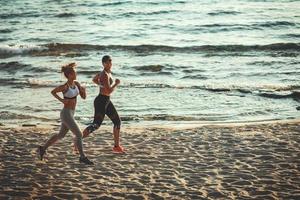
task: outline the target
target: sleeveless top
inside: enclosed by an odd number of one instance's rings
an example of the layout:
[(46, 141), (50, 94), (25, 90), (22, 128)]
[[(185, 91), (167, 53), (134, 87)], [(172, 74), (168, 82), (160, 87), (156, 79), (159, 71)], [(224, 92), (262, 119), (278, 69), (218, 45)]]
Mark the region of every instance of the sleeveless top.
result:
[[(111, 85), (113, 82), (112, 75), (110, 74), (109, 76), (109, 72), (108, 74), (104, 69), (104, 71), (109, 77), (109, 81)], [(104, 86), (101, 82), (101, 78), (100, 81), (99, 86), (101, 91), (101, 88), (104, 88)], [(101, 75), (101, 72), (100, 73)]]
[(72, 99), (76, 98), (79, 93), (79, 90), (76, 84), (75, 84), (74, 88), (73, 88), (68, 85), (68, 90), (64, 93), (63, 94), (64, 98), (67, 99)]

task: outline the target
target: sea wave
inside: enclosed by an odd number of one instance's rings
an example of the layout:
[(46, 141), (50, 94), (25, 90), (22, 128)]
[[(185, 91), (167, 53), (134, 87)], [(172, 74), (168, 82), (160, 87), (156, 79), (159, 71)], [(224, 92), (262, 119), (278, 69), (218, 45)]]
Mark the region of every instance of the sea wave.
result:
[(0, 19), (10, 19), (17, 18), (32, 17), (38, 17), (41, 15), (36, 13), (30, 12), (22, 12), (24, 13), (20, 12), (12, 13), (7, 12), (9, 13), (4, 13), (0, 14)]
[[(280, 64), (282, 65), (286, 63), (283, 61), (250, 61), (252, 62), (248, 62), (247, 65), (251, 65), (266, 66), (270, 66), (276, 64)], [(294, 63), (290, 63), (288, 64), (292, 64)]]
[(160, 10), (160, 11), (144, 12), (130, 12), (122, 13), (121, 12), (120, 17), (130, 17), (143, 16), (158, 15), (165, 14), (169, 14), (179, 12), (176, 10)]
[(6, 71), (10, 73), (15, 73), (20, 70), (27, 68), (29, 68), (31, 65), (21, 63), (16, 61), (11, 61), (13, 62), (4, 62), (0, 63), (0, 71)]
[(10, 74), (14, 74), (20, 71), (26, 72), (41, 73), (50, 71), (54, 71), (50, 69), (43, 67), (34, 67), (30, 64), (26, 64), (16, 61), (13, 61), (9, 62), (4, 62), (0, 63), (0, 71), (5, 71)]
[(44, 45), (50, 51), (59, 51), (82, 50), (106, 50), (111, 49), (113, 50), (132, 51), (140, 53), (147, 52), (153, 52), (157, 51), (162, 52), (189, 52), (224, 51), (253, 51), (257, 50), (270, 51), (278, 51), (285, 50), (300, 51), (300, 43), (279, 43), (264, 45), (206, 45), (198, 46), (180, 47), (161, 45), (131, 45), (133, 46), (127, 45), (101, 45), (79, 44), (72, 44), (54, 43)]
[[(298, 101), (300, 94), (300, 85), (245, 85), (215, 84), (189, 85), (180, 85), (160, 83), (131, 83), (133, 82), (126, 83), (126, 82), (119, 86), (121, 88), (140, 89), (138, 88), (159, 89), (165, 89), (188, 90), (201, 90), (213, 93), (225, 93), (229, 95), (233, 94), (242, 95), (254, 95), (262, 97), (278, 99), (287, 98), (291, 98)], [(0, 86), (8, 86), (16, 88), (42, 88), (55, 87), (64, 82), (58, 81), (54, 81), (31, 78), (0, 78)], [(88, 87), (95, 87), (95, 84), (83, 83)], [(206, 79), (205, 77), (197, 77), (197, 79), (201, 78)]]
[(300, 43), (277, 43), (265, 45), (210, 45), (194, 46), (180, 47), (161, 45), (103, 45), (81, 44), (52, 43), (46, 44), (37, 46), (27, 45), (5, 45), (0, 46), (0, 57), (6, 57), (18, 55), (49, 56), (57, 56), (59, 55), (75, 57), (85, 55), (84, 52), (89, 51), (107, 51), (112, 50), (128, 52), (143, 53), (150, 53), (161, 52), (172, 53), (170, 52), (179, 53), (213, 53), (221, 52), (219, 53), (234, 52), (261, 51), (270, 51), (289, 52), (293, 52), (298, 56), (300, 49)]
[(53, 81), (45, 80), (40, 80), (32, 78), (30, 78), (26, 80), (27, 85), (31, 87), (56, 87), (57, 85), (57, 83)]
[(6, 28), (2, 29), (0, 29), (0, 33), (10, 33), (14, 31), (14, 30)]
[(212, 16), (225, 15), (234, 15), (241, 14), (241, 12), (235, 11), (231, 11), (217, 10), (219, 11), (210, 12), (207, 14)]
[(63, 18), (72, 17), (77, 16), (73, 13), (61, 13), (59, 14), (58, 14), (54, 17)]
[(118, 2), (104, 3), (100, 6), (104, 7), (113, 6), (117, 6), (121, 5), (128, 4), (132, 3), (132, 1), (116, 1)]
[[(210, 92), (219, 93), (228, 93), (228, 95), (232, 95), (230, 94), (235, 93), (248, 94), (263, 97), (277, 99), (288, 99), (290, 98), (296, 101), (300, 101), (300, 85), (277, 86), (275, 85), (262, 85), (252, 86), (230, 85), (226, 86), (216, 85), (204, 85), (202, 86), (191, 86), (190, 89), (194, 89), (205, 90)], [(184, 90), (184, 87), (180, 88)]]
[(35, 87), (33, 88), (42, 87), (53, 87), (57, 86), (57, 83), (53, 81), (45, 80), (39, 80), (32, 78), (21, 79), (15, 78), (0, 78), (0, 85), (3, 86), (8, 86), (16, 88)]
[(291, 33), (290, 34), (286, 34), (282, 36), (284, 37), (291, 38), (300, 38), (300, 34), (296, 34), (295, 32), (295, 34)]
[(239, 93), (244, 94), (257, 95), (263, 97), (274, 98), (278, 99), (278, 95), (282, 98), (289, 98), (298, 99), (299, 92), (300, 88), (300, 85), (288, 85), (284, 86), (276, 85), (233, 85), (225, 84), (227, 85), (217, 84), (192, 85), (187, 86), (155, 83), (128, 83), (130, 84), (120, 86), (120, 87), (139, 88), (154, 88), (152, 89), (158, 88), (162, 89), (162, 88), (190, 90), (203, 90), (214, 93)]
[(300, 91), (283, 92), (282, 91), (280, 92), (261, 92), (257, 95), (264, 97), (276, 99), (282, 99), (291, 98), (295, 100), (300, 102)]
[[(152, 75), (148, 73), (150, 73), (164, 75), (172, 75), (172, 71), (177, 71), (179, 67), (179, 69), (185, 68), (189, 68), (188, 67), (180, 65), (167, 64), (161, 65), (163, 64), (151, 64), (149, 65), (141, 65), (130, 67), (133, 69), (134, 69), (139, 72), (143, 74), (144, 74)], [(195, 72), (200, 72), (197, 70), (195, 70)]]
[(268, 21), (270, 22), (266, 22), (254, 24), (251, 26), (258, 27), (268, 27), (277, 28), (281, 26), (296, 26), (297, 24), (297, 23), (285, 21)]
[[(168, 5), (169, 7), (170, 1), (143, 1), (145, 2), (140, 2), (138, 3), (149, 5)], [(174, 5), (175, 4), (183, 4), (187, 3), (186, 1), (178, 0), (172, 0), (172, 4)]]
[(44, 117), (39, 117), (37, 116), (24, 114), (11, 112), (7, 111), (0, 111), (0, 119), (3, 120), (21, 120), (36, 119), (44, 121), (50, 121), (51, 119)]
[(129, 83), (129, 84), (121, 86), (120, 87), (138, 88), (175, 88), (177, 87), (168, 84), (156, 83)]
[(205, 80), (209, 79), (209, 77), (204, 75), (198, 74), (194, 75), (187, 75), (181, 78), (184, 79), (192, 79), (201, 80)]
[(239, 76), (243, 77), (247, 76), (248, 77), (264, 77), (268, 76), (285, 75), (292, 75), (296, 76), (300, 75), (300, 71), (296, 69), (294, 70), (283, 71), (271, 72), (253, 72), (249, 73), (245, 72), (235, 72), (229, 73), (226, 77), (226, 78), (235, 77), (239, 77)]
[(214, 121), (221, 120), (217, 117), (213, 117), (207, 116), (208, 117), (190, 116), (182, 116), (163, 114), (147, 114), (143, 115), (134, 115), (122, 116), (122, 121), (162, 121)]
[(191, 27), (186, 27), (189, 29), (184, 29), (184, 31), (192, 31), (197, 32), (212, 33), (225, 32), (238, 31), (253, 30), (272, 29), (281, 29), (284, 27), (296, 27), (300, 24), (296, 23), (287, 21), (271, 21), (267, 22), (249, 24), (230, 24), (220, 23), (204, 24)]
[(47, 50), (48, 48), (44, 46), (28, 45), (0, 45), (0, 57), (8, 57), (18, 55), (34, 55), (34, 53), (41, 52), (44, 50)]
[(133, 67), (137, 70), (142, 71), (159, 72), (163, 70), (162, 69), (165, 67), (161, 65), (145, 65), (143, 66), (139, 66)]

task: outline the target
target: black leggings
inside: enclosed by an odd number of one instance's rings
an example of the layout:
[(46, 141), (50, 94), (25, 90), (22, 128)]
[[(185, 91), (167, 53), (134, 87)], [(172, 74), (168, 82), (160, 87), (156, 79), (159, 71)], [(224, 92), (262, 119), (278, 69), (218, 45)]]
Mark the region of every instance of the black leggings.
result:
[(114, 125), (114, 128), (120, 129), (121, 123), (121, 121), (117, 111), (116, 110), (113, 104), (110, 100), (110, 97), (99, 94), (95, 99), (94, 102), (94, 119), (92, 124), (87, 127), (87, 130), (91, 133), (99, 128), (104, 120), (105, 114), (110, 118)]

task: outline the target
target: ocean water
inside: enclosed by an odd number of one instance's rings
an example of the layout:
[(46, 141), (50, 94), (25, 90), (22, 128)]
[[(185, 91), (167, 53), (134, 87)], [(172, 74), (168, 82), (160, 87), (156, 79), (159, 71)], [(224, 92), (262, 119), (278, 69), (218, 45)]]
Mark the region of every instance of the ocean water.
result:
[(98, 87), (93, 84), (90, 78), (102, 68), (101, 59), (106, 53), (113, 57), (113, 77), (121, 79), (121, 86), (112, 94), (112, 100), (117, 108), (124, 124), (165, 124), (243, 122), (299, 118), (300, 86), (300, 1), (284, 0), (231, 0), (227, 1), (215, 0), (209, 1), (187, 0), (130, 0), (126, 1), (70, 0), (24, 0), (20, 1), (0, 0), (0, 10), (0, 120), (1, 124), (14, 124), (31, 123), (35, 124), (54, 123), (59, 119), (59, 112), (62, 106), (50, 93), (52, 89), (65, 81), (60, 72), (60, 66), (69, 62), (77, 62), (78, 80), (87, 87), (88, 96), (86, 100), (78, 99), (76, 117), (79, 122), (85, 124), (91, 122), (93, 115), (93, 101), (98, 93)]

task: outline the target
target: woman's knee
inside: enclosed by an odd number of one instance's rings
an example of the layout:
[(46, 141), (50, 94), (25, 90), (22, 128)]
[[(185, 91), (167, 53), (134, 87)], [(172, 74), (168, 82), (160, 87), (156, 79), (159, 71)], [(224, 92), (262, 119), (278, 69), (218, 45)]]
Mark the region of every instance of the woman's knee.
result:
[(81, 134), (79, 135), (75, 134), (77, 135), (75, 135), (77, 143), (80, 144), (82, 141), (82, 135)]
[(99, 128), (101, 125), (104, 119), (104, 115), (102, 114), (98, 114), (100, 115), (96, 115), (94, 118), (94, 119), (93, 123), (88, 126), (87, 129), (89, 132), (89, 133), (93, 132), (98, 129), (99, 129)]
[(98, 129), (99, 129), (100, 125), (100, 123), (92, 123), (94, 124), (90, 124), (87, 128), (88, 132), (91, 133)]
[(120, 129), (121, 127), (121, 119), (119, 118), (117, 118), (113, 120), (114, 128)]
[(81, 140), (82, 136), (82, 133), (78, 126), (77, 127), (77, 123), (76, 126), (75, 126), (72, 128), (71, 129), (72, 133), (74, 134), (76, 138), (80, 138)]

